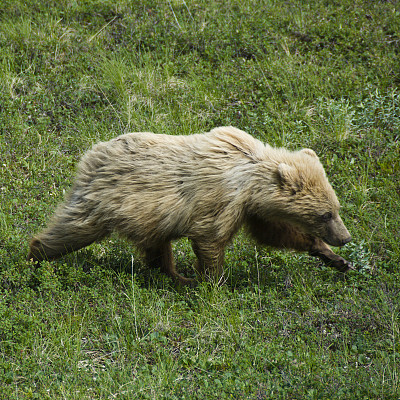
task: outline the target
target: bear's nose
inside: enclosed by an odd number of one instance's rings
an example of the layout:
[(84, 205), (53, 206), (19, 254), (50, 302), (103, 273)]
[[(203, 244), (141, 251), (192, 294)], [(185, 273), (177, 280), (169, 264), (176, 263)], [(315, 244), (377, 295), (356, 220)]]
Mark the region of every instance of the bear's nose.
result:
[(342, 245), (344, 245), (348, 243), (352, 240), (352, 237), (350, 236), (347, 238), (342, 240)]

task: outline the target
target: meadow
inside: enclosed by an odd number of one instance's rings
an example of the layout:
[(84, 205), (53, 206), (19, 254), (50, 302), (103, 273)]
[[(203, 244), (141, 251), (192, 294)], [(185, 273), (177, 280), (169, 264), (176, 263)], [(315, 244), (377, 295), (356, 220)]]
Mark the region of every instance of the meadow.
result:
[[(392, 399), (400, 399), (400, 53), (400, 5), (398, 1), (336, 0), (169, 0), (2, 0), (0, 9), (0, 399)], [(226, 251), (226, 283), (221, 286), (203, 282), (194, 288), (179, 287), (158, 271), (146, 269), (137, 251), (127, 241), (115, 236), (53, 262), (45, 262), (38, 268), (26, 260), (29, 238), (42, 228), (70, 186), (79, 157), (95, 143), (127, 132), (149, 131), (174, 135), (204, 132), (221, 125), (233, 125), (272, 145), (295, 149), (309, 147), (317, 151), (342, 205), (341, 215), (354, 240), (337, 252), (352, 262), (354, 270), (345, 275), (325, 266), (309, 256), (259, 247), (241, 231)], [(175, 263), (186, 276), (193, 276), (194, 255), (187, 239), (174, 242)]]

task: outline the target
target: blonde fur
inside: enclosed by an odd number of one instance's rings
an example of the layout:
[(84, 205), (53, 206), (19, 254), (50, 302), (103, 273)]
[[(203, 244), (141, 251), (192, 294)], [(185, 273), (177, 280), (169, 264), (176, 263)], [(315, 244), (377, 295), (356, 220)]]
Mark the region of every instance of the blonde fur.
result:
[[(277, 149), (262, 143), (241, 130), (231, 127), (219, 127), (207, 133), (187, 136), (173, 136), (149, 133), (130, 133), (96, 145), (83, 156), (79, 164), (75, 182), (64, 203), (58, 207), (49, 226), (32, 240), (28, 257), (34, 260), (52, 259), (83, 247), (116, 231), (129, 239), (145, 252), (147, 263), (156, 265), (182, 283), (190, 282), (176, 272), (172, 258), (171, 241), (181, 237), (189, 237), (198, 260), (198, 274), (218, 277), (222, 274), (224, 247), (244, 223), (261, 243), (313, 252), (325, 251), (334, 259), (323, 241), (336, 245), (344, 244), (350, 237), (338, 214), (339, 203), (316, 154), (310, 149), (292, 152), (282, 148)], [(279, 243), (272, 243), (264, 234), (278, 229), (283, 235)], [(321, 217), (331, 212), (333, 224), (322, 223)], [(344, 259), (339, 269), (348, 269), (348, 264)], [(322, 242), (314, 249), (317, 238)], [(287, 237), (282, 230), (282, 226), (286, 227)]]

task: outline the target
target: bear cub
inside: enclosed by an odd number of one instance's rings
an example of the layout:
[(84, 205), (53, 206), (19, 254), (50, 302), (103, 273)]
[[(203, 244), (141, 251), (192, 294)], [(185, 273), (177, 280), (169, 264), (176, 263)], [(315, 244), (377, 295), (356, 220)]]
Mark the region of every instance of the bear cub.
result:
[(339, 203), (316, 153), (311, 148), (293, 152), (283, 148), (274, 148), (233, 127), (221, 127), (204, 134), (177, 136), (149, 133), (131, 133), (97, 144), (82, 157), (73, 186), (63, 203), (57, 209), (48, 227), (32, 239), (28, 258), (35, 261), (52, 260), (102, 239), (114, 231), (129, 239), (143, 252), (148, 265), (159, 267), (162, 271), (185, 285), (192, 281), (176, 272), (172, 254), (171, 241), (183, 237), (189, 238), (197, 258), (196, 267), (199, 277), (218, 279), (223, 275), (224, 248), (243, 224), (250, 234), (262, 245), (307, 252), (342, 272), (351, 268), (349, 262), (334, 253), (329, 246), (342, 246), (350, 241), (351, 237), (339, 215)]

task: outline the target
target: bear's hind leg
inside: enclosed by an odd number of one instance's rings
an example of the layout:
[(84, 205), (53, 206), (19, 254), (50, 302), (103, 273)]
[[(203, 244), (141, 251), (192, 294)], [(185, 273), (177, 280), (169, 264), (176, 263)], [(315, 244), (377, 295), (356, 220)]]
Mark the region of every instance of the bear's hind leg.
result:
[(30, 243), (30, 250), (27, 259), (39, 262), (43, 260), (53, 260), (73, 251), (75, 251), (87, 246), (96, 241), (100, 240), (106, 236), (109, 232), (97, 223), (87, 217), (85, 218), (78, 218), (78, 216), (73, 214), (66, 209), (60, 209), (55, 215), (50, 226), (33, 238)]
[(171, 242), (166, 242), (161, 245), (152, 247), (145, 250), (145, 254), (146, 264), (150, 267), (158, 267), (162, 272), (176, 280), (183, 285), (188, 285), (192, 284), (193, 280), (182, 276), (176, 270), (173, 257)]
[(252, 217), (248, 222), (247, 226), (250, 233), (260, 244), (283, 249), (289, 249), (308, 252), (312, 256), (320, 258), (325, 264), (342, 272), (345, 272), (352, 268), (350, 263), (346, 260), (333, 252), (329, 246), (319, 238), (303, 233), (295, 227), (287, 223), (270, 221), (265, 222), (256, 217)]
[(91, 235), (86, 233), (82, 235), (75, 232), (70, 232), (64, 227), (63, 231), (55, 230), (47, 230), (32, 239), (30, 243), (30, 250), (27, 259), (39, 262), (45, 260), (54, 260), (66, 254), (80, 249), (89, 245), (95, 241), (102, 239), (103, 236), (97, 235), (99, 234)]

